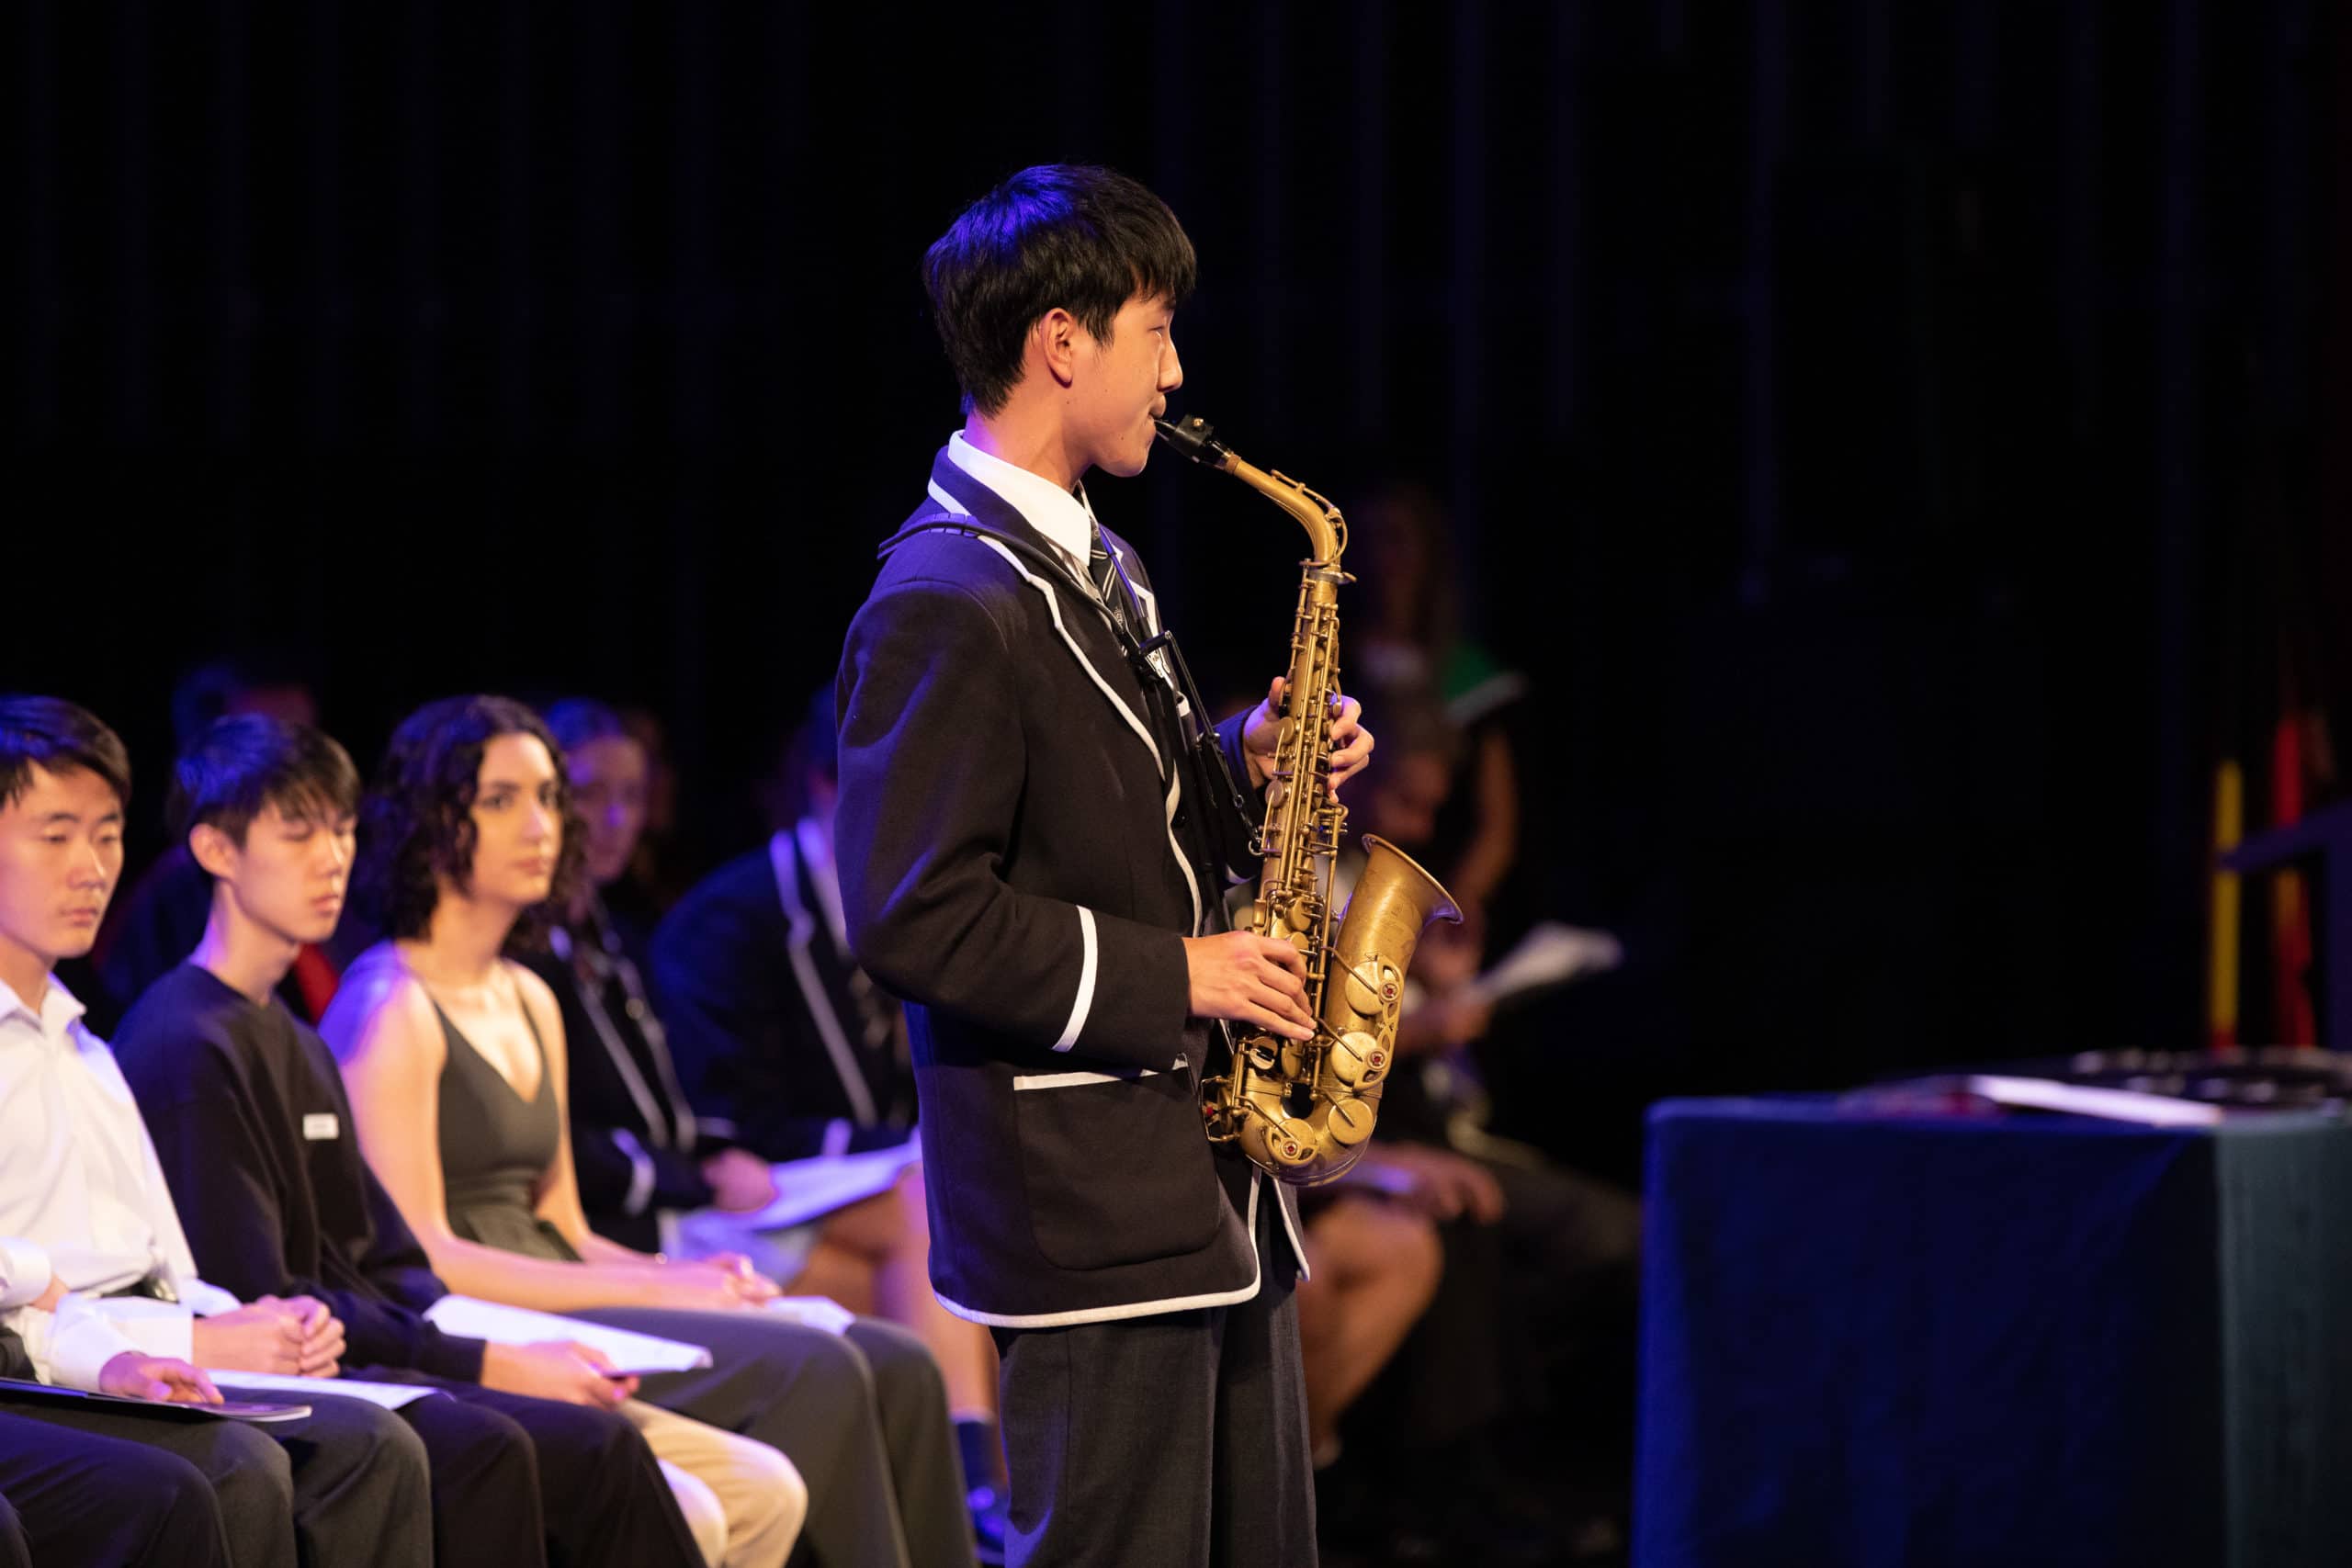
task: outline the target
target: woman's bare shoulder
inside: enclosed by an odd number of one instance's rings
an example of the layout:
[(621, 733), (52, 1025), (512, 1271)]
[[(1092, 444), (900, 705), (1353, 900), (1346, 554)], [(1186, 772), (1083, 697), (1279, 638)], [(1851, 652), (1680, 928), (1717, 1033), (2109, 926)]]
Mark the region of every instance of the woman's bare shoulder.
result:
[(319, 1030), (342, 1062), (381, 1048), (420, 1051), (436, 1059), (446, 1052), (446, 1043), (424, 985), (390, 942), (368, 948), (345, 971)]

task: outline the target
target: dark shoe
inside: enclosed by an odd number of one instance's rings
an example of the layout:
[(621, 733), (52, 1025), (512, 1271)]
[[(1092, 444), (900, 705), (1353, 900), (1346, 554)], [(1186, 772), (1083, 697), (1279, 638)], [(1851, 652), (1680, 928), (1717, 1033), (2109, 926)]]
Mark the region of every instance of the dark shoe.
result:
[(974, 1487), (967, 1495), (967, 1506), (972, 1518), (976, 1561), (985, 1568), (1001, 1568), (1006, 1561), (1007, 1539), (1009, 1532), (1009, 1500), (994, 1487)]

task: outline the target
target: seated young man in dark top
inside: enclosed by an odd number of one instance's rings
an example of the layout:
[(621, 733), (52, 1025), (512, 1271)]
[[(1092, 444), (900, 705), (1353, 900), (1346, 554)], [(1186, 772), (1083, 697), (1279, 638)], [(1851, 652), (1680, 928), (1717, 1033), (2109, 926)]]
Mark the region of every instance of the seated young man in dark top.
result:
[(178, 761), (170, 809), (175, 830), (213, 885), (211, 915), (192, 957), (154, 982), (118, 1031), (119, 1060), (141, 1103), (195, 1251), (208, 1277), (246, 1296), (305, 1294), (330, 1303), (345, 1326), (345, 1366), (363, 1379), (430, 1383), (454, 1397), (419, 1400), (401, 1408), (431, 1454), (435, 1561), (514, 1568), (537, 1562), (693, 1564), (702, 1558), (650, 1449), (616, 1407), (630, 1389), (594, 1351), (565, 1343), (502, 1346), (445, 1335), (416, 1310), (445, 1293), (418, 1245), (361, 1157), (334, 1055), (276, 992), (302, 943), (324, 942), (340, 916), (353, 851), (358, 778), (344, 749), (316, 730), (254, 715), (220, 719), (196, 739)]

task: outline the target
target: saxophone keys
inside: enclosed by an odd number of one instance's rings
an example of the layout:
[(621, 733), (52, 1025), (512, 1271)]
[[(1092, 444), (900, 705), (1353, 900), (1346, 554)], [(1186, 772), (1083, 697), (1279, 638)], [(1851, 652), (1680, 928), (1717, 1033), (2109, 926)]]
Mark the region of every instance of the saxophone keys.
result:
[(1286, 1118), (1267, 1134), (1268, 1150), (1281, 1165), (1295, 1168), (1308, 1165), (1315, 1159), (1321, 1141), (1309, 1125), (1295, 1118)]
[(1367, 1139), (1373, 1131), (1375, 1118), (1372, 1107), (1361, 1099), (1350, 1098), (1334, 1101), (1326, 1119), (1325, 1130), (1331, 1142), (1343, 1147), (1353, 1147)]
[(1351, 1088), (1378, 1078), (1385, 1064), (1386, 1054), (1376, 1036), (1367, 1031), (1356, 1030), (1342, 1033), (1334, 1043), (1328, 1058), (1333, 1076), (1339, 1082)]

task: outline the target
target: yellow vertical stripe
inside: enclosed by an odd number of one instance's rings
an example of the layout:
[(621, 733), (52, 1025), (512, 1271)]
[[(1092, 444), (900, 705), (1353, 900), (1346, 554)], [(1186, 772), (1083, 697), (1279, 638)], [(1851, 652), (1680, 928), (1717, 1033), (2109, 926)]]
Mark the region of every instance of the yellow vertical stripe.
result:
[(2241, 941), (2241, 879), (2237, 874), (2219, 867), (2218, 856), (2240, 843), (2244, 829), (2244, 777), (2241, 766), (2232, 760), (2220, 764), (2215, 775), (2213, 840), (2217, 859), (2212, 880), (2208, 1009), (2209, 1043), (2216, 1046), (2235, 1044), (2239, 1013)]

